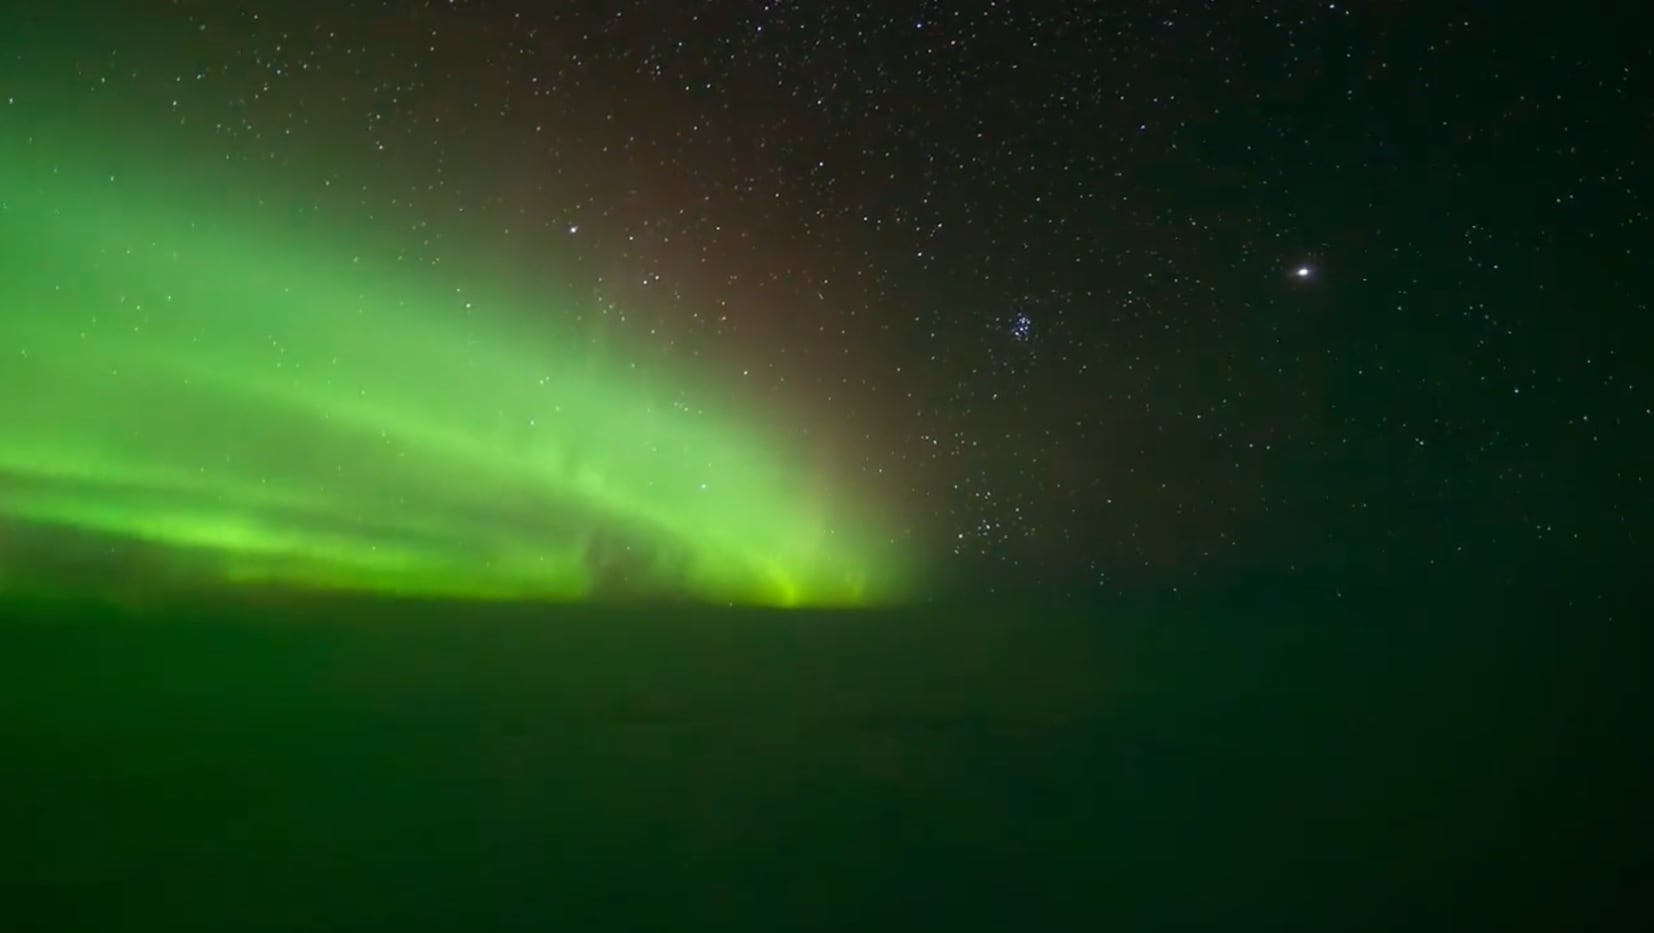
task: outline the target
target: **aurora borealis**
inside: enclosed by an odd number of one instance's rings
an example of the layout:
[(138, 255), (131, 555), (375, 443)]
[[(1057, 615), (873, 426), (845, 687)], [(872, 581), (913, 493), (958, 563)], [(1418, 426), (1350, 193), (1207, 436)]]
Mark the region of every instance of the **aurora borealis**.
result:
[(862, 521), (866, 512), (826, 488), (821, 471), (766, 437), (738, 400), (714, 406), (694, 373), (626, 362), (624, 349), (599, 355), (566, 319), (572, 299), (529, 310), (460, 290), (426, 268), (413, 273), (389, 260), (386, 238), (304, 229), (236, 192), (189, 185), (177, 171), (87, 168), (98, 160), (9, 145), (0, 161), (4, 205), (0, 218), (0, 440), (0, 521), (86, 533), (111, 546), (157, 549), (195, 585), (251, 583), (453, 597), (571, 600), (657, 596), (764, 605), (861, 605), (894, 598), (910, 581), (886, 534)]
[(1647, 909), (1647, 609), (1654, 494), (1653, 48), (1631, 3), (1548, 18), (1484, 4), (666, 0), (62, 3), (0, 5), (0, 930), (648, 930), (1200, 929), (1402, 929), (1434, 916), (1508, 929), (1603, 929)]
[[(1646, 318), (1638, 139), (1643, 100), (1612, 55), (1529, 62), (1531, 38), (1500, 23), (1336, 5), (1290, 18), (1163, 16), (1124, 6), (809, 4), (515, 3), (458, 0), (402, 7), (176, 4), (172, 10), (23, 5), (0, 24), (0, 572), (18, 586), (64, 571), (75, 579), (239, 581), (566, 599), (668, 593), (721, 603), (856, 603), (1043, 592), (1076, 596), (1264, 576), (1388, 576), (1407, 566), (1482, 577), (1643, 553), (1627, 504), (1650, 501), (1637, 454), (1649, 428), (1647, 340), (1617, 329)], [(1501, 49), (1437, 55), (1473, 35)], [(1601, 146), (1578, 142), (1593, 121), (1611, 129)], [(1573, 95), (1498, 79), (1523, 73)]]

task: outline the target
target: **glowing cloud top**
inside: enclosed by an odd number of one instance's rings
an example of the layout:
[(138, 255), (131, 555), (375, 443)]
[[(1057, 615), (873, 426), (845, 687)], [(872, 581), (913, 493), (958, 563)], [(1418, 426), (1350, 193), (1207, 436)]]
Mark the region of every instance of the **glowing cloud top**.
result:
[(456, 291), (435, 274), (386, 263), (341, 231), (295, 230), (293, 219), (169, 189), (158, 174), (143, 182), (72, 168), (23, 143), (0, 159), (0, 526), (61, 528), (159, 551), (201, 584), (258, 583), (461, 597), (571, 600), (654, 595), (767, 605), (856, 605), (892, 599), (907, 581), (888, 533), (871, 527), (821, 486), (821, 476), (755, 435), (746, 418), (706, 411), (681, 378), (601, 359), (552, 319), (564, 308), (505, 309)]

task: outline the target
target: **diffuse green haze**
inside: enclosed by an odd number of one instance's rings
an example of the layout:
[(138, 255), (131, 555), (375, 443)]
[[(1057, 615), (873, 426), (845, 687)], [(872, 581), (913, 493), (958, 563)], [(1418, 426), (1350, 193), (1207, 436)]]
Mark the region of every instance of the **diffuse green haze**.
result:
[(744, 419), (683, 402), (694, 386), (596, 358), (568, 330), (544, 325), (567, 307), (496, 310), (429, 273), (401, 268), (344, 231), (306, 233), (221, 197), (215, 202), (161, 182), (69, 168), (36, 148), (20, 144), (0, 160), (0, 521), (72, 530), (171, 552), (205, 584), (252, 582), (464, 597), (576, 599), (653, 594), (770, 605), (864, 604), (897, 598), (911, 579), (885, 531), (873, 528), (819, 486), (819, 475), (756, 436)]

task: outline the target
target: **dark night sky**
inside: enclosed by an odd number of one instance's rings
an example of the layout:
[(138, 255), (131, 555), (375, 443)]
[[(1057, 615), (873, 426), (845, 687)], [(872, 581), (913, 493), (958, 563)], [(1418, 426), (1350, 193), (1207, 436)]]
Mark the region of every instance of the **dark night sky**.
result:
[(950, 576), (1008, 587), (1184, 582), (1251, 571), (1333, 577), (1437, 570), (1465, 576), (1635, 561), (1646, 542), (1654, 404), (1649, 374), (1650, 47), (1623, 4), (1602, 4), (1580, 19), (1464, 3), (697, 2), (223, 3), (33, 5), (0, 21), (0, 104), (262, 179), (258, 195), (311, 205), (324, 218), (398, 231), (412, 260), (486, 274), (527, 296), (547, 289), (595, 297), (622, 338), (788, 402), (799, 442), (818, 445), (872, 494), (899, 505)]

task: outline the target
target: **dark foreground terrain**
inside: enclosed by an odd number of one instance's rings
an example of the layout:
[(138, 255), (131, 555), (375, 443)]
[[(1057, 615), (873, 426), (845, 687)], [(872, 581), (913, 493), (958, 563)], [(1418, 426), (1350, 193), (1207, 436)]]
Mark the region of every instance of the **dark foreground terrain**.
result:
[(44, 604), (19, 607), (0, 629), (0, 924), (6, 930), (987, 930), (1415, 930), (1636, 928), (1647, 918), (1649, 795), (1647, 644), (1608, 622), (1444, 605), (1380, 608), (1345, 597), (1314, 604), (1195, 605), (1171, 599), (1057, 610), (1014, 605), (887, 614), (588, 611), (291, 601), (132, 611)]

